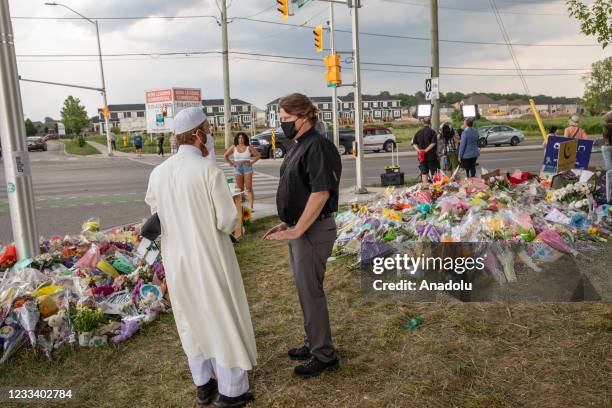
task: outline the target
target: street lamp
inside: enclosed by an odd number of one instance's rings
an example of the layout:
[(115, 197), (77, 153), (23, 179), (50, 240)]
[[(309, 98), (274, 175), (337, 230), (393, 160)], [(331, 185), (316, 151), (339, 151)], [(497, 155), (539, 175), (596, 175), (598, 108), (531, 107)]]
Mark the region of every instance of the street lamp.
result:
[[(104, 107), (108, 107), (107, 100), (105, 81), (102, 59), (102, 54), (101, 50), (99, 30), (98, 25), (98, 20), (95, 21), (85, 16), (73, 9), (61, 3), (53, 2), (46, 2), (45, 5), (52, 6), (59, 6), (63, 7), (67, 9), (89, 22), (95, 25), (96, 31), (98, 50), (99, 61), (102, 85), (102, 92)], [(113, 156), (110, 133), (110, 129), (108, 116), (104, 115), (105, 119), (106, 133), (108, 153), (109, 156)]]

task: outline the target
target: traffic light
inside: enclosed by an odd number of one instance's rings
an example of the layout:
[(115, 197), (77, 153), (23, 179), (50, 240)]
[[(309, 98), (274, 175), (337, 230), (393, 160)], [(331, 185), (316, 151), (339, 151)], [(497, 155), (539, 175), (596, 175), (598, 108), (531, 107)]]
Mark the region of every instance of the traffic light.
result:
[(323, 48), (323, 27), (322, 25), (318, 25), (314, 28), (313, 32), (314, 36), (314, 43), (317, 54), (318, 53), (322, 52)]
[(341, 73), (340, 58), (338, 54), (330, 54), (324, 58), (324, 63), (327, 68), (327, 72), (325, 73), (325, 77), (327, 81), (327, 87), (336, 87), (342, 84), (341, 77)]
[(276, 9), (281, 13), (281, 19), (287, 19), (289, 16), (289, 0), (277, 0), (277, 3), (281, 6)]
[(105, 118), (109, 118), (110, 113), (109, 108), (108, 106), (104, 106), (102, 110), (102, 114)]

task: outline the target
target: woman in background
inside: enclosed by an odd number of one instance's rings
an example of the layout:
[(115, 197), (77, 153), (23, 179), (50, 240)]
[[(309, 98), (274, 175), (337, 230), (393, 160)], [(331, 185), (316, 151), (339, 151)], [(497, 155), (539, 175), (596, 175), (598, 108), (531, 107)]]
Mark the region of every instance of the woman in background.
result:
[(247, 197), (250, 209), (253, 209), (254, 201), (254, 194), (252, 185), (253, 181), (253, 164), (261, 158), (258, 151), (249, 144), (249, 139), (246, 133), (240, 132), (234, 137), (234, 145), (227, 150), (224, 155), (225, 161), (235, 169), (236, 183), (239, 190), (247, 192)]

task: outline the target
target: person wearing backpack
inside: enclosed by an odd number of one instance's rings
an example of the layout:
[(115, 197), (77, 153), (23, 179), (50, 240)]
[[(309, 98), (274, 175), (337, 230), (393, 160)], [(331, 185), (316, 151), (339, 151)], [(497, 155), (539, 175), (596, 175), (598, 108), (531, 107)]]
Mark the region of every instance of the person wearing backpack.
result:
[(580, 127), (580, 119), (577, 115), (573, 115), (569, 121), (569, 126), (565, 128), (564, 137), (568, 138), (577, 139), (588, 139), (588, 136), (584, 129)]

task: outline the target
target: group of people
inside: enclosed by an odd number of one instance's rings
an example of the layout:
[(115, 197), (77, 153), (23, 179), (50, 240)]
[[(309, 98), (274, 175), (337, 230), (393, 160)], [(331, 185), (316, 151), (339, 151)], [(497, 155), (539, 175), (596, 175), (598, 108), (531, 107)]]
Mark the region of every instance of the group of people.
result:
[(463, 168), (466, 172), (467, 177), (476, 177), (476, 161), (480, 154), (479, 143), (479, 132), (473, 128), (474, 118), (466, 118), (460, 129), (455, 130), (450, 123), (444, 123), (437, 132), (431, 128), (431, 118), (426, 117), (422, 119), (423, 128), (416, 133), (411, 143), (417, 154), (423, 184), (428, 184), (433, 175), (439, 170), (454, 172), (457, 167)]
[[(431, 119), (427, 117), (422, 119), (423, 128), (416, 133), (411, 143), (417, 153), (423, 185), (427, 183), (439, 169), (453, 173), (458, 166), (464, 169), (467, 177), (475, 177), (477, 160), (480, 154), (479, 143), (480, 136), (478, 130), (474, 128), (474, 118), (466, 118), (460, 128), (455, 130), (450, 123), (443, 123), (438, 133), (431, 128)], [(612, 170), (612, 110), (604, 115), (602, 150), (605, 170)], [(578, 139), (588, 139), (587, 133), (580, 125), (580, 118), (574, 114), (569, 120), (568, 126), (564, 129), (563, 136), (567, 138)], [(557, 135), (558, 127), (554, 125), (548, 129), (548, 137)]]
[[(145, 201), (159, 218), (161, 226), (161, 248), (176, 326), (196, 388), (196, 405), (201, 406), (211, 403), (217, 407), (242, 407), (254, 399), (250, 392), (247, 372), (256, 364), (257, 353), (254, 332), (240, 270), (230, 236), (238, 217), (224, 173), (210, 157), (214, 152), (209, 123), (201, 108), (182, 109), (175, 117), (175, 132), (178, 148), (177, 153), (155, 168), (151, 173)], [(339, 367), (338, 354), (332, 340), (327, 303), (323, 285), (327, 259), (331, 254), (336, 235), (335, 214), (338, 208), (339, 186), (342, 168), (340, 156), (335, 146), (315, 129), (318, 120), (317, 109), (306, 95), (290, 94), (279, 101), (281, 125), (285, 136), (296, 143), (282, 162), (277, 198), (277, 210), (281, 223), (267, 231), (262, 238), (266, 240), (287, 241), (293, 275), (303, 316), (305, 335), (304, 343), (287, 351), (288, 359), (304, 361), (293, 368), (296, 376), (307, 378)], [(245, 134), (238, 134), (232, 147), (223, 156), (247, 186), (252, 173), (252, 164), (259, 158)]]

